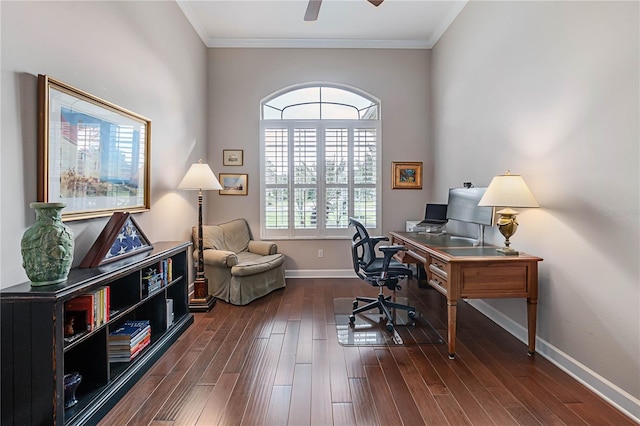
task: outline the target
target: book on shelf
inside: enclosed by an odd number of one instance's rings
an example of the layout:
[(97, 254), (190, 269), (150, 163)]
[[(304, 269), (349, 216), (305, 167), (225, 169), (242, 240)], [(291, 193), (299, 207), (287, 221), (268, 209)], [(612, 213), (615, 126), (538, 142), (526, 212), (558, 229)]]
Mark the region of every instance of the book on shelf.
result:
[[(75, 332), (84, 331), (92, 331), (110, 320), (110, 287), (106, 286), (85, 294), (83, 294), (65, 302), (65, 326), (68, 325), (67, 317), (74, 317), (74, 323), (73, 327)], [(84, 315), (84, 320), (77, 320)], [(69, 334), (66, 330), (64, 335), (68, 336)], [(78, 314), (85, 311), (86, 315)]]
[(149, 320), (127, 320), (119, 327), (108, 335), (111, 342), (112, 340), (117, 341), (117, 340), (130, 341), (134, 338), (139, 334), (149, 331), (150, 333), (150, 324)]
[[(65, 326), (67, 326), (72, 317), (74, 320), (72, 325), (74, 332), (68, 333), (72, 330), (65, 330), (65, 335), (69, 336), (75, 334), (75, 332), (84, 331), (93, 331), (95, 323), (94, 316), (94, 296), (92, 292), (91, 294), (86, 294), (73, 298), (65, 303)], [(75, 322), (79, 316), (78, 312), (85, 312), (84, 317), (84, 329), (80, 331), (80, 323), (76, 324)]]
[(137, 352), (142, 348), (146, 346), (151, 339), (151, 334), (144, 334), (141, 339), (134, 344), (130, 346), (125, 345), (109, 346), (109, 355), (121, 355), (125, 354), (129, 356)]
[(147, 326), (139, 332), (129, 338), (121, 338), (121, 335), (114, 336), (113, 339), (110, 335), (109, 342), (109, 347), (132, 347), (136, 345), (140, 341), (146, 337), (144, 336), (150, 335), (150, 326)]
[(151, 343), (151, 328), (148, 320), (139, 320), (137, 321), (127, 321), (119, 328), (109, 335), (109, 362), (128, 362), (132, 360), (146, 347)]
[(149, 338), (140, 343), (140, 345), (133, 351), (120, 354), (109, 354), (109, 362), (129, 362), (136, 358), (150, 343), (150, 336)]

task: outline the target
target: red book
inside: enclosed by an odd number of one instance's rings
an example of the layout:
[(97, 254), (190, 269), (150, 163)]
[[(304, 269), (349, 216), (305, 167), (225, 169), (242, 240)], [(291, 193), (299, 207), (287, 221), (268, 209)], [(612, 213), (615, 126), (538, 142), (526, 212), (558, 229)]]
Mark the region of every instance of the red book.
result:
[(87, 331), (93, 331), (95, 322), (94, 307), (95, 299), (94, 294), (85, 294), (70, 300), (65, 303), (65, 311), (87, 311)]

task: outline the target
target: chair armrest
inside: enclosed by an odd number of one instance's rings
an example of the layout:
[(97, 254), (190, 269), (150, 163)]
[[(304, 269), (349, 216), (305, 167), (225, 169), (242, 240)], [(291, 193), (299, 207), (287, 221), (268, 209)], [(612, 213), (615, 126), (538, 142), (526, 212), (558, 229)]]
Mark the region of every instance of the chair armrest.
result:
[[(229, 268), (238, 264), (238, 259), (235, 253), (231, 251), (210, 249), (205, 249), (207, 250), (203, 250), (203, 258), (204, 264), (220, 267), (227, 267)], [(194, 251), (194, 258), (197, 262), (197, 251)]]
[(406, 246), (400, 245), (385, 245), (378, 248), (384, 254), (383, 267), (383, 274), (388, 270), (392, 258), (397, 252), (402, 251), (407, 251)]
[(385, 245), (379, 247), (380, 251), (382, 251), (385, 255), (386, 256), (388, 252), (392, 256), (398, 252), (399, 251), (405, 251), (409, 250), (405, 247), (407, 246), (399, 245)]
[(277, 244), (273, 242), (267, 241), (263, 241), (251, 240), (249, 241), (248, 250), (249, 252), (262, 255), (271, 255), (277, 253)]
[(389, 241), (389, 238), (385, 236), (377, 236), (373, 237), (369, 237), (372, 242), (374, 247), (379, 243), (383, 241)]

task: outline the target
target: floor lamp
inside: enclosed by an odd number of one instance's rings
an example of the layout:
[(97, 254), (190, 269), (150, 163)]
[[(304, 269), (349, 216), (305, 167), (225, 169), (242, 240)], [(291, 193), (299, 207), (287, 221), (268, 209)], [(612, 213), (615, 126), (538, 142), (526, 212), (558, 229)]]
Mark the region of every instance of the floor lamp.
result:
[(198, 238), (197, 242), (198, 258), (196, 268), (196, 277), (194, 283), (194, 295), (189, 304), (190, 311), (206, 312), (210, 310), (215, 303), (216, 299), (209, 294), (208, 285), (208, 280), (204, 274), (203, 247), (202, 212), (203, 199), (202, 190), (220, 190), (222, 187), (208, 164), (204, 164), (199, 159), (199, 163), (193, 164), (188, 171), (179, 185), (177, 189), (190, 190), (198, 190)]

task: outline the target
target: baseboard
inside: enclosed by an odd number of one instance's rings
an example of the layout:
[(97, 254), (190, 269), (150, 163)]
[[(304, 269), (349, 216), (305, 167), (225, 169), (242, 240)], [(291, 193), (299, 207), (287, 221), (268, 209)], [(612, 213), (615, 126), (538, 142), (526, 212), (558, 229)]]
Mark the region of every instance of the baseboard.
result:
[[(536, 354), (542, 356), (584, 385), (636, 422), (640, 424), (640, 400), (617, 386), (543, 339), (536, 337)], [(528, 343), (527, 329), (511, 319), (482, 300), (475, 299), (466, 301), (494, 322), (524, 343)]]
[(323, 269), (319, 270), (285, 270), (285, 278), (358, 278), (353, 269), (341, 270), (328, 270)]

